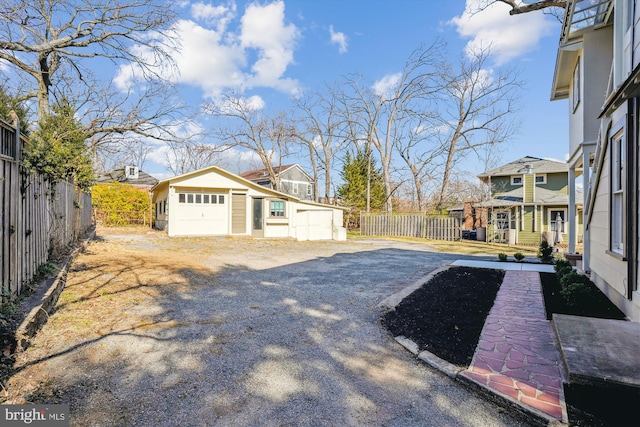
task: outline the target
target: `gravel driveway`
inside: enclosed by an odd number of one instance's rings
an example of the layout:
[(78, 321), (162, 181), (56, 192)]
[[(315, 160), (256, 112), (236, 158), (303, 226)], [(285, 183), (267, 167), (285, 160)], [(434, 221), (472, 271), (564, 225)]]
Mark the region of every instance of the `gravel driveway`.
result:
[(16, 364), (17, 372), (9, 383), (9, 402), (58, 402), (71, 404), (71, 425), (202, 426), (464, 426), (514, 426), (522, 423), (452, 380), (418, 362), (394, 341), (379, 324), (378, 302), (435, 269), (461, 256), (433, 252), (423, 245), (388, 241), (304, 242), (233, 239), (170, 239), (160, 232), (134, 235), (105, 234), (74, 261), (57, 310), (34, 340), (32, 348), (20, 355)]

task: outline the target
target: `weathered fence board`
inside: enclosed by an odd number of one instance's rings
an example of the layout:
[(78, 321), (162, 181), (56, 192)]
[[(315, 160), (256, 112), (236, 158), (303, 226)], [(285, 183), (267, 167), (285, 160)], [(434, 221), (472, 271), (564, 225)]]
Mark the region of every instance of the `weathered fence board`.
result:
[(69, 183), (61, 182), (53, 187), (41, 175), (24, 173), (16, 159), (20, 154), (20, 146), (25, 140), (22, 136), (19, 140), (15, 129), (0, 120), (0, 277), (2, 281), (2, 299), (20, 294), (24, 286), (32, 280), (36, 274), (39, 266), (47, 261), (51, 252), (61, 248), (73, 242), (92, 225), (91, 210), (91, 196)]
[(416, 237), (437, 240), (461, 240), (461, 221), (460, 217), (427, 215), (420, 213), (399, 213), (395, 214), (379, 213), (361, 213), (360, 220), (360, 231), (362, 235), (375, 236)]

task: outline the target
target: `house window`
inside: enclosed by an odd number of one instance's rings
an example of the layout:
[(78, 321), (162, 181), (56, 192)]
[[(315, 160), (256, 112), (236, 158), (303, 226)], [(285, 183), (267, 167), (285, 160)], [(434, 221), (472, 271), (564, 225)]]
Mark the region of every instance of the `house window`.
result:
[(547, 175), (545, 174), (536, 174), (535, 179), (535, 183), (538, 184), (546, 184), (547, 182)]
[(292, 185), (292, 194), (297, 195), (298, 193), (298, 184), (297, 182), (293, 182)]
[(511, 185), (522, 185), (522, 176), (511, 176)]
[(611, 243), (611, 251), (623, 254), (625, 221), (624, 204), (624, 190), (625, 168), (624, 143), (624, 133), (621, 131), (613, 137), (612, 142), (611, 154), (612, 158), (611, 169)]
[(311, 184), (307, 184), (307, 196), (312, 196), (312, 186)]
[(162, 203), (162, 212), (163, 214), (166, 213), (167, 201), (168, 200), (164, 200)]
[(283, 201), (270, 201), (270, 217), (284, 217), (285, 215), (285, 202)]
[(186, 195), (183, 193), (179, 193), (178, 195), (179, 199), (179, 203), (185, 203), (186, 201)]
[(555, 232), (559, 227), (560, 233), (565, 233), (566, 227), (566, 210), (549, 210), (549, 231)]
[(580, 102), (580, 57), (578, 57), (575, 68), (573, 73), (572, 92), (572, 106), (574, 113), (577, 108)]

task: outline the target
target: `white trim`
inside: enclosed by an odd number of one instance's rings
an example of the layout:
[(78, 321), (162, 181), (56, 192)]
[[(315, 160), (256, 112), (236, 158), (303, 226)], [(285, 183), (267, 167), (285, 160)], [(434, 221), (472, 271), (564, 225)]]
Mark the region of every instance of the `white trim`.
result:
[(611, 159), (610, 188), (611, 195), (610, 222), (610, 250), (620, 254), (624, 254), (624, 232), (626, 224), (625, 217), (625, 176), (626, 172), (625, 145), (625, 133), (623, 127), (611, 137), (610, 145), (611, 149), (610, 155)]
[[(534, 179), (534, 185), (541, 184), (547, 184), (547, 175), (546, 173), (543, 173), (539, 174), (535, 174)], [(540, 177), (543, 179), (540, 181), (538, 181), (538, 177)]]
[[(555, 231), (551, 229), (552, 216), (551, 213), (554, 212), (559, 212), (559, 211), (563, 212), (563, 229), (562, 234), (566, 234), (567, 232), (567, 208), (555, 208), (551, 207), (553, 208), (548, 208), (547, 213), (548, 220), (547, 225), (547, 231)], [(553, 219), (554, 224), (555, 223), (555, 219)]]

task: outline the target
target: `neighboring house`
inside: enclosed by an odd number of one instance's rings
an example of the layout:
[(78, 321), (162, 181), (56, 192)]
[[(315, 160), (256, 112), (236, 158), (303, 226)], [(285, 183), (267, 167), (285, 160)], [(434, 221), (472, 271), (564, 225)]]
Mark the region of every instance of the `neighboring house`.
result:
[(569, 206), (568, 187), (568, 164), (527, 156), (484, 173), (478, 176), (485, 184), (489, 185), (491, 193), (490, 199), (474, 205), (474, 207), (487, 209), (488, 220), (487, 241), (515, 244), (539, 244), (543, 237), (553, 244), (558, 226), (564, 242), (568, 239), (568, 228), (566, 223), (570, 212)]
[[(600, 289), (632, 320), (640, 322), (640, 302), (638, 264), (638, 231), (639, 227), (638, 188), (639, 177), (638, 162), (640, 95), (640, 46), (637, 34), (640, 29), (640, 0), (585, 0), (568, 2), (557, 56), (552, 89), (552, 100), (569, 99), (570, 148), (569, 171), (570, 197), (574, 198), (574, 178), (582, 175), (584, 191), (584, 241), (583, 268)], [(572, 237), (579, 232), (571, 221), (569, 233)], [(570, 251), (574, 251), (574, 239), (570, 238)]]
[(102, 174), (98, 176), (96, 182), (99, 184), (114, 182), (127, 183), (139, 188), (150, 190), (159, 180), (142, 171), (138, 167), (132, 166), (126, 166), (126, 167)]
[[(278, 181), (279, 191), (293, 196), (301, 200), (307, 200), (311, 201), (315, 200), (314, 187), (314, 182), (312, 177), (306, 173), (302, 167), (297, 164), (273, 167)], [(267, 169), (260, 169), (258, 170), (253, 170), (241, 173), (240, 176), (259, 185), (272, 189), (276, 189), (270, 180)]]
[(170, 236), (213, 236), (217, 235), (262, 237), (269, 238), (294, 238), (298, 240), (346, 240), (346, 231), (343, 225), (343, 208), (304, 201), (290, 195), (267, 188), (217, 167), (213, 166), (207, 168), (161, 181), (152, 188), (152, 201), (155, 207), (156, 219), (156, 228), (166, 230)]

